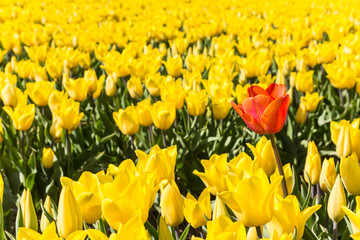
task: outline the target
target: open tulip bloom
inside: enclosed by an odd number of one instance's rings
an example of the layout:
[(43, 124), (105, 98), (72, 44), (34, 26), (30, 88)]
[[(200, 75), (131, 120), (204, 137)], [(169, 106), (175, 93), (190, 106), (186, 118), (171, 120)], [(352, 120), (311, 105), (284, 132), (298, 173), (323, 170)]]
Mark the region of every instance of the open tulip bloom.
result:
[(233, 107), (250, 129), (257, 133), (262, 134), (274, 134), (280, 131), (283, 127), (287, 116), (287, 112), (290, 102), (290, 98), (288, 94), (286, 94), (286, 89), (284, 85), (280, 84), (272, 83), (266, 90), (258, 86), (252, 86), (248, 88), (248, 98), (245, 99), (241, 105), (237, 105), (232, 101), (231, 103)]

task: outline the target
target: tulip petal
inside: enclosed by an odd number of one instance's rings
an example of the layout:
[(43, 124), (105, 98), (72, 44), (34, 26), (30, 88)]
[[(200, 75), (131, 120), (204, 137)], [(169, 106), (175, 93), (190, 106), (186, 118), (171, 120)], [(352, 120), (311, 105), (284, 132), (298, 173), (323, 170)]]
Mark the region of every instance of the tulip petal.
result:
[(269, 93), (264, 89), (259, 86), (255, 85), (253, 85), (248, 88), (248, 93), (249, 97), (254, 97), (258, 95), (262, 95), (269, 96)]
[(260, 134), (264, 134), (266, 133), (262, 126), (250, 115), (245, 113), (244, 112), (240, 104), (240, 109), (238, 105), (236, 105), (233, 101), (231, 102), (233, 107), (243, 120), (251, 130), (255, 132)]
[(289, 94), (285, 96), (280, 98), (275, 99), (266, 109), (263, 114), (261, 118), (261, 124), (266, 133), (273, 134), (278, 132), (282, 129), (286, 119), (287, 113), (288, 108), (290, 103), (290, 99)]
[(272, 83), (266, 90), (268, 94), (269, 95), (270, 95), (272, 99), (276, 99), (277, 98), (282, 97), (286, 94), (286, 90), (285, 85), (281, 84), (279, 85), (275, 83)]

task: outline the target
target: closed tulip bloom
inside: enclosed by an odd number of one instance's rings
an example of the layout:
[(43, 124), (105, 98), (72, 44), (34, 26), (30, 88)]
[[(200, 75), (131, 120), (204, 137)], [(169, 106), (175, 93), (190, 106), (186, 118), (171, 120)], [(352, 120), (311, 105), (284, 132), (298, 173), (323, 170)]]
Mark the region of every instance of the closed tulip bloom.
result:
[(166, 84), (164, 86), (161, 90), (161, 100), (165, 102), (174, 104), (176, 108), (177, 109), (181, 109), (183, 106), (186, 93), (182, 86), (182, 81), (179, 79), (175, 81), (174, 80), (170, 81)]
[(35, 115), (35, 106), (34, 104), (30, 104), (20, 108), (15, 108), (15, 110), (9, 107), (3, 107), (3, 109), (10, 117), (12, 119), (13, 125), (16, 130), (25, 131), (29, 130), (32, 125)]
[(62, 71), (63, 70), (62, 68), (63, 64), (61, 63), (57, 57), (53, 57), (49, 58), (46, 58), (45, 65), (45, 67), (50, 76), (54, 79), (57, 80), (61, 79)]
[(146, 88), (152, 96), (156, 97), (160, 96), (162, 86), (165, 81), (165, 77), (161, 75), (159, 74), (161, 73), (158, 73), (154, 74), (149, 74), (145, 80), (145, 84)]
[(54, 88), (55, 82), (41, 81), (37, 82), (30, 82), (26, 84), (26, 87), (28, 91), (29, 95), (32, 100), (37, 106), (44, 107), (48, 105), (49, 98)]
[(271, 142), (272, 141), (268, 140), (264, 135), (256, 144), (256, 148), (250, 144), (248, 142), (247, 145), (251, 150), (253, 152), (254, 156), (258, 161), (260, 165), (267, 175), (267, 176), (271, 176), (275, 171), (277, 166), (275, 157)]
[(291, 73), (291, 77), (295, 79), (294, 81), (296, 90), (300, 92), (310, 92), (310, 93), (314, 90), (313, 75), (314, 71), (308, 71), (302, 70), (297, 73)]
[(3, 202), (3, 198), (4, 188), (4, 183), (2, 175), (0, 173), (0, 196), (1, 204)]
[(153, 122), (151, 114), (152, 109), (151, 100), (150, 98), (147, 98), (137, 104), (137, 109), (139, 118), (139, 123), (143, 126), (147, 127), (153, 124)]
[(1, 97), (3, 102), (5, 106), (14, 107), (16, 106), (17, 102), (16, 93), (16, 89), (15, 85), (13, 85), (9, 83), (7, 83), (3, 88), (1, 91)]
[(321, 208), (321, 205), (316, 205), (306, 208), (301, 212), (299, 204), (297, 197), (293, 195), (289, 195), (285, 198), (283, 198), (279, 195), (275, 195), (275, 204), (274, 215), (270, 222), (266, 225), (269, 232), (277, 232), (278, 237), (286, 233), (293, 233), (296, 226), (297, 236), (296, 240), (302, 239), (306, 222), (311, 215), (315, 212)]
[[(40, 223), (40, 228), (43, 233), (50, 224), (50, 222), (49, 220), (43, 212), (41, 216)], [(53, 209), (52, 209), (50, 196), (47, 195), (46, 200), (45, 198), (44, 206), (43, 206), (46, 211), (54, 218), (54, 216)]]
[(332, 63), (323, 65), (324, 68), (327, 74), (327, 77), (331, 83), (335, 88), (342, 89), (350, 89), (354, 87), (356, 82), (356, 71), (349, 66), (349, 63), (345, 62), (335, 61)]
[(353, 154), (347, 157), (342, 157), (340, 163), (340, 174), (346, 189), (351, 195), (360, 195), (360, 186), (358, 183), (360, 180), (360, 168), (357, 156)]
[(97, 91), (97, 81), (98, 81), (96, 73), (94, 69), (89, 69), (84, 72), (84, 79), (86, 83), (87, 87), (87, 93), (92, 94)]
[(181, 75), (181, 71), (183, 66), (183, 62), (181, 57), (178, 55), (174, 57), (169, 57), (165, 63), (164, 61), (164, 64), (167, 70), (168, 74), (172, 76), (173, 77), (178, 77)]
[[(288, 193), (290, 194), (292, 192), (293, 184), (293, 174), (290, 163), (287, 164), (283, 166), (283, 170), (285, 177), (286, 184)], [(279, 176), (280, 176), (276, 167), (276, 172), (272, 175), (270, 176), (270, 180), (271, 182), (275, 181), (278, 177)], [(283, 197), (283, 193), (281, 185), (280, 187), (279, 185), (277, 189), (275, 192)]]
[(92, 96), (94, 99), (98, 98), (100, 94), (103, 89), (103, 84), (105, 79), (105, 75), (101, 75), (99, 79), (96, 81), (97, 85), (96, 90), (93, 94), (92, 92)]
[(214, 240), (218, 239), (227, 240), (241, 240), (246, 239), (246, 230), (243, 223), (240, 221), (233, 222), (229, 217), (223, 215), (211, 221), (208, 221), (207, 226), (207, 234), (206, 239), (209, 240)]
[(174, 175), (177, 153), (177, 146), (175, 145), (164, 149), (160, 149), (158, 145), (153, 146), (148, 154), (140, 150), (136, 150), (135, 152), (139, 160), (136, 166), (137, 171), (141, 174), (147, 172), (151, 172), (155, 171), (157, 172), (155, 181), (155, 185), (159, 185), (162, 181), (166, 180), (171, 183), (175, 178), (175, 173)]
[(229, 102), (233, 99), (228, 97), (215, 96), (211, 98), (212, 108), (214, 119), (219, 120), (226, 118), (231, 108), (231, 103)]
[(351, 141), (350, 132), (350, 126), (346, 126), (348, 127), (342, 127), (339, 134), (337, 143), (336, 144), (336, 151), (338, 156), (341, 157), (346, 157), (350, 155), (351, 155), (352, 151)]
[(305, 110), (308, 112), (313, 112), (316, 110), (319, 103), (324, 97), (319, 97), (319, 95), (317, 92), (311, 93), (311, 94), (307, 92), (306, 95), (301, 97), (300, 99), (301, 105), (302, 103), (305, 107)]
[(106, 79), (105, 88), (106, 95), (110, 97), (114, 97), (115, 94), (117, 90), (116, 84), (116, 80), (114, 76), (112, 75), (108, 75)]
[(335, 182), (336, 177), (336, 173), (334, 159), (332, 158), (328, 159), (325, 159), (323, 162), (320, 177), (320, 186), (323, 192), (330, 193), (331, 189), (332, 189)]
[(83, 101), (87, 98), (88, 82), (86, 82), (84, 78), (73, 79), (68, 76), (69, 75), (64, 74), (62, 83), (63, 83), (64, 88), (72, 99), (79, 102)]
[(52, 223), (48, 225), (48, 226), (42, 234), (38, 233), (38, 232), (28, 228), (23, 227), (19, 228), (18, 232), (17, 233), (17, 239), (20, 240), (59, 240), (61, 239), (58, 235), (56, 231), (56, 227), (55, 222)]
[(53, 116), (52, 121), (52, 125), (50, 127), (50, 132), (51, 136), (55, 139), (60, 139), (62, 135), (63, 131), (63, 128), (61, 127), (59, 117), (54, 113), (51, 115)]
[(201, 178), (201, 179), (207, 187), (210, 187), (210, 192), (215, 196), (217, 196), (217, 194), (222, 192), (228, 190), (226, 183), (225, 175), (227, 175), (227, 155), (225, 154), (219, 155), (215, 154), (214, 153), (209, 160), (201, 160), (201, 164), (203, 165), (204, 169), (204, 173), (194, 170), (193, 174)]
[(184, 214), (186, 221), (190, 223), (193, 228), (197, 228), (201, 226), (206, 225), (207, 219), (206, 221), (205, 215), (210, 220), (211, 216), (210, 193), (208, 189), (204, 189), (202, 193), (200, 195), (198, 200), (196, 200), (189, 192), (187, 195), (185, 200), (184, 201)]
[(360, 119), (358, 118), (350, 122), (342, 119), (339, 123), (332, 121), (330, 124), (331, 137), (332, 141), (336, 146), (336, 149), (340, 151), (338, 152), (345, 155), (339, 155), (339, 157), (343, 156), (345, 157), (351, 154), (351, 153), (355, 153), (359, 159), (360, 153), (360, 131), (359, 127), (360, 123)]
[(52, 149), (50, 148), (48, 148), (44, 147), (43, 150), (42, 156), (42, 160), (41, 160), (44, 167), (45, 168), (49, 169), (50, 168), (53, 166), (54, 158), (54, 153)]
[(329, 216), (333, 221), (337, 223), (341, 221), (344, 218), (345, 214), (341, 207), (346, 205), (346, 197), (344, 189), (341, 182), (341, 178), (339, 174), (336, 179), (335, 183), (332, 189), (328, 200), (327, 211)]
[(132, 135), (139, 131), (140, 126), (139, 121), (138, 114), (135, 106), (130, 106), (125, 109), (126, 110), (121, 109), (117, 112), (113, 112), (113, 117), (115, 121), (122, 133), (128, 135)]
[(257, 232), (255, 227), (252, 227), (248, 229), (247, 237), (246, 240), (258, 240)]
[(191, 116), (196, 116), (203, 115), (205, 112), (208, 101), (208, 96), (205, 90), (200, 90), (202, 91), (198, 92), (192, 90), (191, 92), (190, 90), (185, 98), (185, 100), (187, 105), (187, 109), (188, 111)]
[(155, 126), (160, 129), (163, 130), (170, 128), (174, 121), (176, 116), (176, 110), (174, 105), (173, 104), (169, 104), (161, 101), (156, 101), (158, 102), (154, 103), (152, 108), (151, 115)]
[(307, 113), (306, 109), (305, 104), (301, 103), (300, 104), (295, 116), (295, 122), (300, 125), (305, 123), (307, 117)]
[(39, 230), (38, 229), (38, 221), (35, 209), (32, 198), (31, 193), (29, 189), (25, 189), (21, 197), (20, 202), (22, 212), (23, 222), (25, 228), (29, 228), (35, 231)]
[[(272, 219), (274, 208), (274, 193), (281, 182), (282, 177), (279, 177), (270, 183), (266, 174), (260, 167), (259, 169), (254, 172), (253, 175), (241, 177), (229, 177), (228, 186), (230, 191), (225, 191), (219, 194), (219, 196), (227, 206), (229, 206), (240, 221), (247, 227), (253, 227), (260, 226), (267, 223)], [(247, 196), (246, 198), (241, 196)]]
[(356, 196), (356, 208), (355, 212), (354, 212), (345, 206), (343, 206), (341, 207), (344, 212), (349, 219), (351, 224), (352, 232), (355, 234), (359, 234), (360, 232), (360, 196)]
[(139, 77), (133, 76), (127, 81), (127, 88), (131, 97), (134, 99), (141, 98), (143, 95), (143, 87), (141, 83), (141, 79)]
[(60, 108), (59, 110), (55, 112), (59, 118), (59, 122), (61, 127), (67, 130), (75, 130), (78, 126), (84, 114), (83, 112), (79, 113), (80, 103), (75, 101), (71, 98), (68, 99), (64, 100), (61, 103)]
[(62, 189), (60, 195), (58, 206), (57, 227), (59, 234), (62, 238), (66, 238), (71, 233), (82, 229), (82, 222), (83, 222), (80, 210), (75, 198), (69, 186), (64, 185)]
[(179, 190), (178, 187), (174, 181), (171, 183), (169, 183), (165, 186), (161, 186), (161, 198), (160, 200), (161, 214), (165, 219), (167, 224), (174, 227), (179, 225), (183, 222), (184, 218), (184, 213), (183, 215), (184, 207), (184, 199)]
[(286, 93), (286, 89), (284, 85), (278, 85), (273, 82), (266, 90), (258, 86), (251, 86), (248, 90), (249, 97), (240, 105), (237, 105), (233, 102), (231, 102), (233, 107), (240, 116), (248, 126), (252, 130), (257, 133), (262, 134), (273, 134), (279, 132), (284, 126), (290, 101), (290, 97)]
[(311, 185), (316, 185), (319, 181), (321, 169), (321, 160), (320, 155), (314, 142), (315, 141), (311, 141), (308, 143), (308, 147), (306, 159), (304, 173), (304, 178), (306, 182), (310, 182), (308, 181), (310, 180)]

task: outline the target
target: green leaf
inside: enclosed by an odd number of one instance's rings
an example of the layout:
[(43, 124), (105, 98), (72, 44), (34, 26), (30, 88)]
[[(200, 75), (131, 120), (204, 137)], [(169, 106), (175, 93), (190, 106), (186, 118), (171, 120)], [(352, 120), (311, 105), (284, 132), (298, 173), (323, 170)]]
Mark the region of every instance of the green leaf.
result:
[(310, 200), (311, 194), (311, 184), (309, 176), (307, 176), (308, 178), (307, 194), (304, 202), (301, 206), (301, 210), (303, 210), (307, 207)]
[(42, 198), (40, 201), (40, 206), (42, 211), (46, 217), (49, 221), (50, 223), (54, 221), (55, 221), (55, 220), (48, 211), (44, 208)]
[(190, 229), (190, 224), (188, 224), (186, 228), (184, 230), (182, 234), (179, 239), (180, 240), (186, 240), (188, 234)]
[(145, 227), (148, 231), (151, 236), (155, 238), (155, 240), (158, 240), (159, 238), (159, 236), (157, 230), (147, 221), (144, 226), (145, 226)]

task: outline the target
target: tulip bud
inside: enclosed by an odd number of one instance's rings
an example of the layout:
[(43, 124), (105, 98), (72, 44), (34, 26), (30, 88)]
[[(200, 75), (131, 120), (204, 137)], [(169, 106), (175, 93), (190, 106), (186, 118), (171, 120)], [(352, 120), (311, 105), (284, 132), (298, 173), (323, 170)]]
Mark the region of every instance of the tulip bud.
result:
[(308, 145), (307, 157), (306, 158), (304, 173), (304, 178), (307, 183), (310, 179), (311, 185), (316, 185), (319, 181), (321, 169), (321, 160), (316, 146), (314, 142), (310, 141)]
[(52, 149), (50, 148), (48, 148), (44, 147), (43, 150), (42, 159), (42, 163), (44, 167), (45, 168), (49, 169), (50, 168), (53, 166), (54, 157), (54, 153)]
[(314, 112), (316, 110), (319, 103), (324, 97), (319, 97), (319, 94), (316, 92), (315, 92), (311, 94), (308, 91), (305, 96), (300, 98), (300, 102), (304, 104), (306, 111), (310, 112)]
[(38, 221), (37, 217), (32, 198), (31, 193), (29, 189), (25, 189), (23, 192), (22, 197), (21, 195), (20, 203), (22, 211), (23, 223), (25, 228), (29, 228), (35, 231), (39, 230), (38, 229)]
[(348, 192), (352, 195), (360, 195), (360, 185), (358, 184), (360, 181), (360, 168), (358, 160), (356, 154), (353, 154), (348, 157), (342, 157), (340, 163), (340, 173), (345, 187)]
[(320, 177), (320, 186), (323, 192), (330, 193), (331, 189), (332, 189), (335, 182), (336, 174), (335, 166), (333, 157), (329, 159), (325, 159), (323, 162)]
[[(40, 228), (43, 233), (47, 227), (50, 223), (49, 219), (45, 216), (44, 211), (41, 216), (40, 224)], [(53, 210), (51, 204), (50, 196), (47, 195), (44, 205), (44, 209), (53, 217), (54, 217)]]
[(138, 77), (136, 77), (132, 76), (126, 84), (127, 86), (127, 88), (131, 97), (131, 98), (136, 99), (139, 97), (141, 98), (143, 95), (143, 87), (141, 83), (141, 79)]
[(212, 216), (212, 220), (214, 220), (219, 217), (223, 215), (228, 216), (229, 216), (228, 212), (226, 208), (226, 207), (223, 202), (219, 196), (216, 196), (215, 200), (215, 204)]
[(117, 90), (116, 85), (116, 81), (113, 76), (114, 75), (108, 75), (107, 79), (106, 77), (105, 89), (106, 95), (110, 97), (114, 97), (115, 94)]
[(201, 92), (190, 91), (185, 98), (186, 103), (187, 105), (187, 109), (190, 115), (192, 116), (196, 116), (203, 115), (205, 112), (208, 101), (208, 96), (205, 90), (199, 91)]
[(300, 125), (304, 123), (305, 123), (307, 117), (307, 113), (305, 107), (305, 105), (304, 104), (300, 104), (295, 116), (295, 122)]
[(348, 125), (347, 127), (343, 126), (340, 131), (340, 132), (336, 145), (336, 150), (337, 154), (340, 158), (342, 157), (346, 157), (350, 155), (351, 155), (352, 151), (350, 133), (350, 128)]
[(146, 99), (140, 102), (138, 102), (137, 107), (139, 119), (139, 123), (143, 126), (147, 127), (153, 124), (153, 121), (151, 115), (152, 106), (150, 102), (150, 98), (146, 98)]
[(62, 238), (66, 238), (71, 233), (82, 229), (82, 218), (79, 207), (73, 194), (69, 186), (64, 185), (62, 189), (59, 200), (58, 209), (57, 225), (59, 234)]
[(56, 82), (40, 81), (38, 82), (30, 82), (26, 84), (26, 89), (28, 89), (29, 95), (33, 102), (38, 106), (39, 106), (43, 107), (48, 105), (48, 101), (51, 93), (52, 93), (55, 83)]
[(250, 227), (247, 234), (247, 238), (245, 239), (250, 240), (258, 240), (257, 232), (255, 227)]
[(15, 107), (16, 103), (17, 103), (16, 92), (15, 86), (9, 83), (7, 83), (4, 87), (1, 92), (1, 97), (3, 102), (5, 106), (14, 107)]
[(175, 105), (166, 103), (161, 101), (159, 101), (154, 104), (153, 105), (151, 113), (152, 118), (155, 126), (160, 129), (163, 130), (170, 128), (174, 121), (176, 116), (176, 112)]
[(346, 197), (344, 189), (341, 182), (341, 178), (340, 175), (338, 175), (332, 190), (331, 191), (328, 202), (327, 209), (329, 217), (335, 222), (337, 223), (343, 219), (346, 213), (342, 210), (341, 206), (346, 206)]
[(174, 181), (170, 184), (169, 182), (165, 187), (161, 186), (161, 201), (160, 199), (161, 214), (165, 219), (167, 224), (171, 226), (177, 226), (181, 224), (183, 222), (184, 218), (183, 210), (184, 206), (184, 200), (175, 182)]
[(122, 133), (128, 135), (132, 135), (139, 131), (140, 124), (139, 123), (138, 114), (136, 110), (136, 107), (132, 106), (128, 106), (125, 110), (121, 109), (117, 112), (113, 112), (113, 117), (115, 121)]
[(87, 83), (88, 87), (88, 91), (86, 91), (90, 94), (93, 94), (97, 89), (97, 76), (95, 70), (91, 69), (84, 72), (84, 78)]

